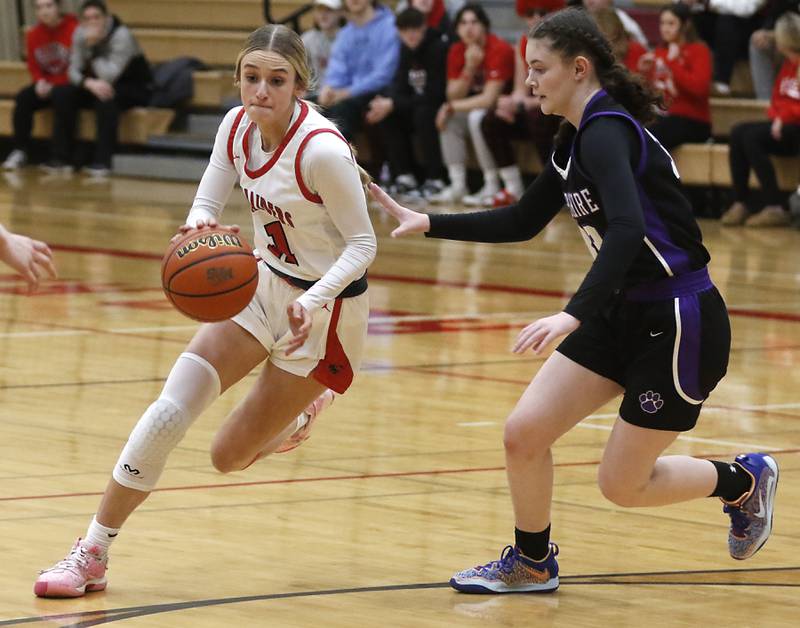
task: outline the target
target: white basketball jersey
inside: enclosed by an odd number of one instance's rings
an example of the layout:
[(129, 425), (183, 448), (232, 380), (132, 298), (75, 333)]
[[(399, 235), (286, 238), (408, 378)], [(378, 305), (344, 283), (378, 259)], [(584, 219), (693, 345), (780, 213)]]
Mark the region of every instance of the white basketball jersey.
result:
[(306, 280), (317, 280), (327, 272), (343, 252), (345, 241), (323, 205), (321, 197), (308, 187), (303, 178), (302, 158), (309, 141), (315, 136), (335, 134), (342, 143), (342, 150), (352, 157), (349, 145), (333, 124), (302, 100), (298, 100), (288, 129), (280, 145), (269, 155), (261, 149), (261, 137), (257, 125), (250, 121), (243, 107), (233, 116), (225, 117), (231, 120), (227, 146), (228, 157), (238, 173), (240, 186), (250, 206), (254, 225), (254, 243), (263, 258), (269, 265), (286, 274)]

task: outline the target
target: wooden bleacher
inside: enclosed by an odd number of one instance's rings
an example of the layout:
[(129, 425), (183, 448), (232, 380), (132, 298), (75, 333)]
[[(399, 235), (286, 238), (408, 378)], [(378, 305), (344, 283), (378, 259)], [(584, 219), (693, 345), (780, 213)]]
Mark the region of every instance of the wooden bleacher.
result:
[[(262, 0), (170, 0), (109, 0), (109, 9), (131, 27), (150, 62), (157, 63), (180, 56), (191, 56), (199, 59), (213, 69), (194, 72), (194, 94), (189, 106), (196, 108), (219, 108), (225, 100), (236, 95), (238, 90), (233, 86), (232, 66), (244, 40), (251, 31), (264, 23)], [(165, 134), (175, 114), (171, 109), (135, 108), (120, 116), (119, 143), (128, 144), (144, 144), (149, 136)], [(23, 61), (0, 61), (0, 136), (12, 135), (11, 116), (14, 95), (30, 81), (27, 68)], [(280, 0), (272, 3), (271, 11), (274, 18), (287, 16), (306, 3), (302, 0)], [(51, 112), (45, 110), (35, 114), (34, 137), (48, 137), (52, 126)], [(81, 115), (79, 137), (90, 140), (94, 135), (91, 112), (83, 111)], [(311, 14), (300, 19), (304, 27), (311, 26)]]
[[(160, 135), (166, 133), (175, 114), (173, 110), (168, 109), (135, 107), (124, 112), (120, 119), (118, 135), (119, 142), (123, 144), (144, 144), (151, 135)], [(52, 110), (39, 110), (34, 116), (34, 123), (33, 134), (34, 138), (49, 138), (52, 133)], [(10, 136), (13, 132), (11, 117), (15, 101), (3, 98), (0, 102), (0, 136)], [(77, 138), (88, 140), (93, 140), (95, 135), (94, 114), (88, 110), (82, 110), (80, 114)]]
[[(227, 99), (238, 94), (238, 90), (233, 84), (232, 70), (209, 70), (193, 72), (194, 86), (194, 95), (188, 106), (198, 108), (216, 108)], [(30, 83), (30, 79), (26, 64), (20, 61), (0, 61), (0, 98), (13, 98), (18, 91)]]

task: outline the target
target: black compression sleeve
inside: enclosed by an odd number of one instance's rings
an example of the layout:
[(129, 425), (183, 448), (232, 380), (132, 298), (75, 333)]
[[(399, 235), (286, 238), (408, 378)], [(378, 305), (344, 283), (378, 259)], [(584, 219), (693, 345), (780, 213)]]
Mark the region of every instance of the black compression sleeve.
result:
[(642, 247), (645, 233), (644, 218), (634, 172), (641, 150), (639, 137), (631, 123), (610, 117), (602, 117), (590, 123), (580, 135), (576, 152), (581, 168), (589, 176), (599, 193), (601, 206), (607, 219), (607, 228), (597, 256), (580, 287), (564, 309), (581, 321), (588, 315), (599, 310), (615, 290), (623, 286), (626, 273)]
[(565, 203), (558, 175), (549, 163), (522, 196), (518, 203), (503, 208), (471, 213), (435, 214), (430, 215), (431, 230), (425, 236), (455, 240), (496, 243), (501, 242), (513, 242), (529, 240), (541, 231), (552, 219)]

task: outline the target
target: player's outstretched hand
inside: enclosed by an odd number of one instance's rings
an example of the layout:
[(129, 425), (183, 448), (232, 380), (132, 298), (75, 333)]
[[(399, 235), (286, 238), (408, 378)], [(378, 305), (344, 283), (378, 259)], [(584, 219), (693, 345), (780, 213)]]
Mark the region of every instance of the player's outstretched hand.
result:
[(198, 219), (194, 225), (185, 224), (180, 226), (178, 229), (178, 233), (172, 237), (170, 242), (173, 243), (193, 229), (201, 230), (205, 228), (221, 228), (226, 229), (234, 233), (239, 233), (240, 229), (239, 225), (219, 225), (217, 220), (213, 218), (207, 219)]
[(411, 210), (399, 204), (393, 199), (380, 187), (374, 183), (369, 183), (369, 190), (374, 199), (379, 202), (388, 213), (398, 220), (400, 224), (391, 233), (391, 237), (396, 237), (416, 233), (423, 233), (430, 230), (430, 220), (428, 215)]
[(293, 337), (289, 342), (285, 351), (286, 355), (290, 355), (304, 344), (308, 337), (312, 326), (312, 319), (306, 308), (296, 301), (287, 306), (287, 313), (291, 332)]
[(554, 339), (572, 332), (580, 326), (580, 321), (565, 311), (554, 315), (537, 320), (524, 328), (520, 333), (512, 349), (512, 353), (523, 353), (529, 349), (533, 350), (535, 354), (540, 354)]
[(22, 275), (28, 285), (29, 292), (33, 292), (38, 288), (39, 282), (44, 275), (54, 279), (58, 276), (52, 257), (52, 253), (48, 245), (41, 241), (35, 240), (23, 235), (12, 233), (0, 224), (0, 259)]

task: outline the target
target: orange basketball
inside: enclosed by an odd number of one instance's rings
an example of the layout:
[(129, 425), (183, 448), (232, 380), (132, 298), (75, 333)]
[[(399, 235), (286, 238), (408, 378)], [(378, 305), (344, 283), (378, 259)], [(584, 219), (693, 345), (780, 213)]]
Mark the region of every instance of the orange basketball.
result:
[(233, 317), (246, 307), (255, 293), (258, 282), (258, 271), (257, 262), (249, 245), (240, 235), (224, 229), (212, 228), (193, 229), (170, 246), (162, 261), (161, 273), (164, 292), (172, 303), (180, 312), (193, 319), (205, 322), (221, 321)]

